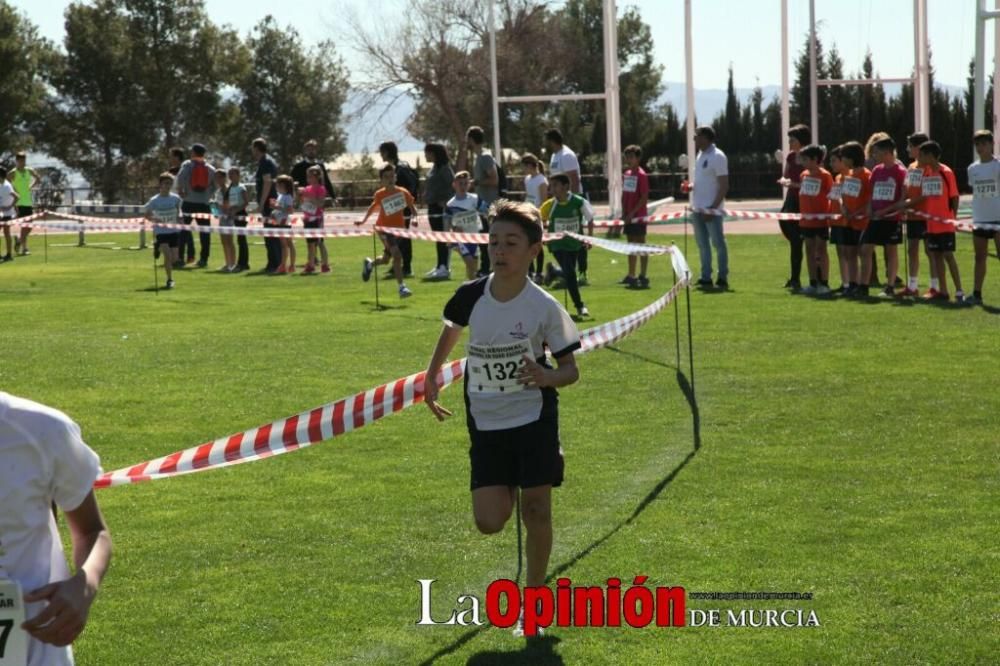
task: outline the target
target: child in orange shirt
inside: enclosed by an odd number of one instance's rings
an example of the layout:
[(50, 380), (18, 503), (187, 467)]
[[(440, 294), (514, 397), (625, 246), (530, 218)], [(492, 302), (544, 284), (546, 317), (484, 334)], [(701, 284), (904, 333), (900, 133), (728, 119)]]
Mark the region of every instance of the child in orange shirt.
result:
[[(372, 202), (363, 219), (354, 224), (363, 225), (374, 212), (379, 211), (375, 227), (405, 228), (404, 212), (407, 208), (415, 209), (415, 201), (409, 191), (396, 185), (396, 171), (393, 165), (387, 164), (380, 171), (380, 180), (383, 187), (376, 192)], [(398, 243), (398, 237), (382, 233), (378, 233), (384, 247), (383, 255), (375, 259), (366, 257), (363, 263), (362, 280), (368, 281), (375, 266), (387, 264), (391, 258), (394, 276), (397, 282), (400, 299), (412, 296), (412, 291), (403, 283), (402, 256)]]
[[(841, 280), (841, 286), (835, 293), (839, 295), (845, 295), (848, 290), (849, 278), (849, 269), (844, 248), (845, 234), (847, 230), (847, 219), (842, 215), (829, 220), (830, 243), (836, 247), (839, 268)], [(831, 213), (837, 213), (841, 211), (841, 191), (845, 168), (841, 159), (841, 146), (837, 146), (829, 151), (830, 171), (834, 179), (834, 183), (828, 195)]]
[(843, 171), (841, 178), (841, 201), (840, 205), (846, 225), (843, 229), (843, 243), (838, 249), (842, 246), (848, 270), (848, 286), (845, 295), (851, 296), (856, 292), (860, 276), (859, 253), (861, 236), (868, 224), (867, 213), (868, 205), (871, 198), (871, 172), (864, 166), (865, 158), (864, 148), (859, 142), (851, 141), (840, 146), (840, 154)]
[(824, 157), (825, 149), (818, 145), (811, 144), (799, 152), (800, 160), (805, 168), (802, 173), (799, 193), (800, 211), (802, 218), (800, 222), (800, 230), (806, 246), (806, 257), (810, 280), (810, 285), (802, 291), (811, 295), (828, 295), (830, 291), (828, 283), (829, 263), (827, 248), (829, 219), (823, 218), (813, 218), (809, 215), (828, 215), (831, 209), (829, 195), (833, 186), (833, 178), (830, 172), (820, 166)]
[(957, 216), (959, 196), (955, 175), (949, 167), (939, 161), (941, 152), (940, 145), (934, 141), (927, 141), (919, 147), (918, 161), (923, 169), (921, 196), (908, 202), (911, 206), (919, 204), (921, 210), (931, 216), (927, 221), (926, 243), (932, 264), (935, 268), (940, 286), (939, 290), (929, 289), (924, 299), (949, 301), (946, 266), (950, 272), (956, 288), (956, 303), (965, 303), (958, 265), (954, 257), (955, 245), (955, 225), (934, 218), (953, 219)]

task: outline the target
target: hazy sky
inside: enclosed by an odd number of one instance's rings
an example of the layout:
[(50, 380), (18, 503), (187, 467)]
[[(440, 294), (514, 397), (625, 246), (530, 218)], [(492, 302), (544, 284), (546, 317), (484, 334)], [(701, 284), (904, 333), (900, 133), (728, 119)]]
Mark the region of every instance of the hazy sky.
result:
[[(737, 87), (780, 83), (780, 0), (694, 0), (695, 84), (697, 88), (724, 88), (729, 64), (733, 63)], [(908, 0), (816, 0), (816, 11), (820, 35), (827, 46), (837, 44), (849, 73), (859, 68), (866, 50), (871, 49), (877, 69), (885, 77), (907, 76), (913, 63), (912, 2)], [(205, 0), (209, 13), (218, 24), (229, 23), (244, 33), (269, 12), (276, 15), (282, 25), (292, 23), (309, 44), (325, 38), (344, 39), (338, 19), (344, 6), (363, 7), (364, 14), (372, 17), (373, 28), (386, 17), (404, 17), (409, 3), (384, 0), (346, 0), (278, 3), (273, 0)], [(942, 82), (964, 87), (968, 61), (973, 56), (975, 0), (929, 0), (929, 33), (937, 79)], [(619, 3), (619, 8), (635, 5), (652, 28), (658, 62), (664, 66), (665, 81), (684, 81), (683, 0), (634, 0)], [(43, 35), (61, 44), (63, 32), (63, 10), (71, 3), (63, 0), (12, 0), (40, 29)], [(794, 60), (808, 31), (808, 0), (789, 0), (790, 53)], [(987, 60), (992, 64), (993, 32), (987, 38)], [(345, 49), (342, 54), (349, 66), (357, 56)]]

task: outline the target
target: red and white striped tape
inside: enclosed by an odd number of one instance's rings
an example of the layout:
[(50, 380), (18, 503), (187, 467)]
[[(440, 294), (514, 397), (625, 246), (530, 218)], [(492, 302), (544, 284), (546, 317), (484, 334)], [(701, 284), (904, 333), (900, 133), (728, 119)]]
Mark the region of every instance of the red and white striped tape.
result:
[[(345, 434), (423, 401), (425, 372), (419, 372), (298, 414), (145, 462), (102, 474), (94, 483), (95, 488), (132, 484), (236, 465), (290, 452)], [(664, 309), (677, 295), (688, 279), (685, 274), (669, 291), (646, 308), (616, 320), (588, 329), (581, 333), (581, 349), (576, 353), (585, 353), (619, 341), (639, 328)], [(460, 379), (464, 375), (465, 358), (444, 364), (438, 376), (438, 385), (442, 389)]]

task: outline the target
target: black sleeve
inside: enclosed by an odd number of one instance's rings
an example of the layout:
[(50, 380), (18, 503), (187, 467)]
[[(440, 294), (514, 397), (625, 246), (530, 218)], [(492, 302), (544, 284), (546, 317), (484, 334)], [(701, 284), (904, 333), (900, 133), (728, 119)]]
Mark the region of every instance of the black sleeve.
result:
[(334, 187), (329, 177), (329, 175), (325, 165), (321, 161), (320, 166), (323, 173), (324, 184), (327, 192), (328, 197), (335, 201), (336, 199), (336, 195)]
[(445, 320), (457, 326), (464, 327), (468, 326), (474, 306), (484, 293), (488, 277), (484, 277), (461, 285), (445, 306), (443, 315)]
[(294, 165), (290, 175), (298, 187), (305, 187), (307, 184), (307, 179), (306, 177), (308, 165), (305, 161), (301, 161)]

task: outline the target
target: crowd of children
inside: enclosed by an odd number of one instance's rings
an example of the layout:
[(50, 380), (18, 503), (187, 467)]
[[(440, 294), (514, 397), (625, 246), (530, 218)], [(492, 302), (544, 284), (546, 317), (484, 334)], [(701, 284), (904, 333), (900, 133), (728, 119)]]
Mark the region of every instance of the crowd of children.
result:
[[(1000, 222), (1000, 161), (992, 154), (993, 134), (987, 130), (977, 131), (973, 138), (978, 160), (969, 167), (969, 184), (973, 191), (972, 213), (975, 256), (974, 286), (971, 296), (964, 291), (959, 266), (955, 258), (956, 230), (953, 222), (958, 216), (959, 193), (954, 171), (941, 161), (941, 146), (921, 132), (908, 137), (909, 167), (898, 161), (895, 140), (883, 133), (869, 140), (870, 156), (858, 142), (851, 141), (829, 150), (829, 171), (823, 166), (827, 150), (818, 144), (800, 145), (807, 128), (798, 125), (790, 131), (795, 162), (800, 168), (796, 179), (786, 178), (793, 206), (786, 201), (785, 210), (802, 213), (795, 234), (804, 241), (809, 284), (801, 289), (795, 274), (797, 261), (795, 242), (789, 233), (784, 233), (792, 245), (793, 276), (785, 286), (809, 295), (833, 295), (868, 298), (877, 272), (875, 247), (883, 247), (887, 283), (878, 295), (883, 298), (918, 297), (930, 301), (948, 302), (952, 300), (948, 277), (954, 285), (954, 303), (981, 305), (989, 238), (997, 239)], [(919, 290), (919, 252), (921, 240), (930, 261), (930, 285), (922, 295)], [(828, 241), (836, 247), (841, 284), (836, 293), (830, 290)], [(904, 222), (907, 241), (907, 281), (898, 278), (899, 264), (898, 246), (903, 242)], [(866, 158), (873, 160), (869, 169)]]

